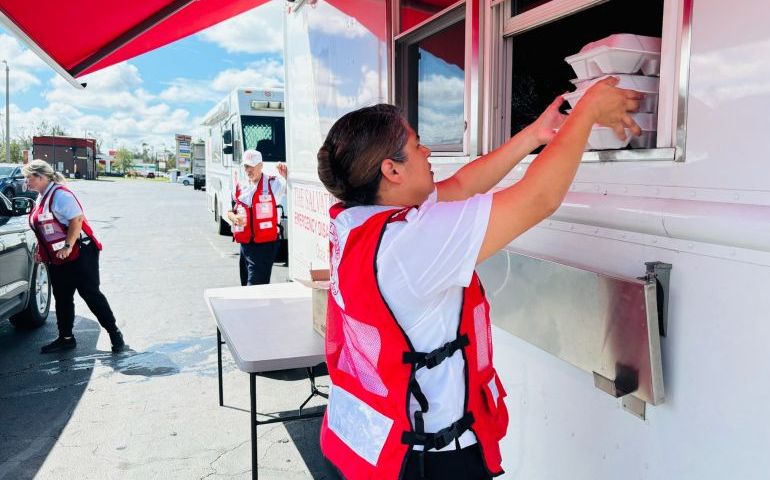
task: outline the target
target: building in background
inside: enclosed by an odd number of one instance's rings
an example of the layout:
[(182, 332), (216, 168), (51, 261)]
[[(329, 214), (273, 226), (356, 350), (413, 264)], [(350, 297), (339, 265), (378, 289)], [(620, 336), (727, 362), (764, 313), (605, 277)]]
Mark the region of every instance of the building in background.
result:
[(33, 141), (33, 158), (45, 160), (57, 171), (68, 177), (88, 179), (97, 179), (96, 143), (95, 139), (56, 136), (34, 136)]

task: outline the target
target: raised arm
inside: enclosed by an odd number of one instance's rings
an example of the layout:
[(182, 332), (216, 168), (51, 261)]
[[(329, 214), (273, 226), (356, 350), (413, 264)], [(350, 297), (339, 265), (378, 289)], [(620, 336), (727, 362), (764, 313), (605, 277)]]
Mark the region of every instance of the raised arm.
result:
[(438, 200), (443, 201), (464, 200), (478, 193), (485, 193), (497, 184), (527, 155), (540, 146), (547, 143), (553, 138), (555, 129), (559, 128), (566, 117), (558, 111), (564, 100), (559, 96), (552, 103), (540, 116), (537, 120), (524, 129), (499, 148), (465, 165), (452, 176), (436, 184)]
[(477, 259), (478, 264), (495, 253), (521, 234), (552, 214), (561, 204), (576, 173), (592, 126), (596, 123), (613, 128), (620, 138), (625, 138), (625, 128), (629, 128), (636, 136), (642, 132), (628, 113), (637, 109), (642, 95), (634, 91), (615, 88), (618, 79), (608, 78), (589, 89), (554, 138), (532, 164), (519, 182), (494, 194), (490, 218), (484, 240)]

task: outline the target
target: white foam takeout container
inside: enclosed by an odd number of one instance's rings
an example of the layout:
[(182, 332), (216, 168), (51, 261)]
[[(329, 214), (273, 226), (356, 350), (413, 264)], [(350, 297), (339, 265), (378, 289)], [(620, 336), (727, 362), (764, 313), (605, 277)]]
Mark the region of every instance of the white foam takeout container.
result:
[[(637, 75), (617, 74), (612, 76), (619, 78), (618, 88), (622, 88), (635, 90), (645, 94), (644, 98), (640, 102), (638, 112), (645, 113), (657, 113), (659, 85), (659, 78)], [(574, 108), (580, 99), (591, 86), (597, 82), (611, 75), (606, 75), (595, 79), (585, 80), (571, 80), (576, 86), (578, 90), (563, 95), (564, 99), (569, 102), (570, 106)]]
[(633, 148), (654, 148), (656, 143), (657, 115), (652, 113), (635, 113), (630, 114), (642, 130), (642, 134), (638, 137), (634, 136), (629, 129), (625, 129), (626, 135), (626, 140), (620, 140), (612, 129), (608, 127), (598, 126), (594, 126), (588, 140), (586, 150), (615, 150), (624, 148), (629, 145)]
[(577, 76), (581, 80), (593, 78), (608, 74), (633, 74), (640, 71), (647, 75), (660, 75), (660, 61), (661, 39), (657, 37), (652, 37), (629, 34), (614, 34), (586, 45), (576, 54), (566, 57), (565, 61), (571, 65)]

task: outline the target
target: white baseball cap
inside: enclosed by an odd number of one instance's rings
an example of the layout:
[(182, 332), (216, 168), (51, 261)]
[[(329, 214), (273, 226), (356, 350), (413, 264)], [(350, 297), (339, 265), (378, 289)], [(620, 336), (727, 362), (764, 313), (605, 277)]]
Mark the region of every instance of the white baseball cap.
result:
[(253, 167), (263, 162), (262, 154), (256, 150), (250, 149), (243, 152), (242, 158), (242, 162), (244, 166), (249, 166)]

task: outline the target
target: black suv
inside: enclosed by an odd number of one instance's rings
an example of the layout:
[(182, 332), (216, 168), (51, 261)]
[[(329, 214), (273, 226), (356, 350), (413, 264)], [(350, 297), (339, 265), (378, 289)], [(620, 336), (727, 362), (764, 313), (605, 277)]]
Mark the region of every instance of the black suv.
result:
[(34, 261), (36, 239), (28, 224), (28, 215), (34, 204), (30, 198), (18, 197), (10, 199), (0, 192), (0, 319), (9, 318), (12, 324), (18, 328), (28, 329), (38, 327), (45, 323), (50, 309), (51, 290), (47, 266)]
[(22, 166), (17, 164), (0, 163), (0, 191), (6, 198), (10, 199), (23, 196), (33, 198), (36, 196), (35, 192), (28, 192), (25, 186), (25, 181), (21, 170)]

